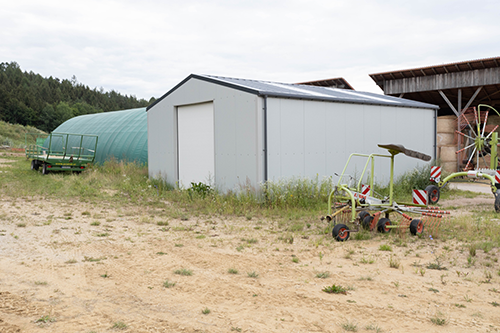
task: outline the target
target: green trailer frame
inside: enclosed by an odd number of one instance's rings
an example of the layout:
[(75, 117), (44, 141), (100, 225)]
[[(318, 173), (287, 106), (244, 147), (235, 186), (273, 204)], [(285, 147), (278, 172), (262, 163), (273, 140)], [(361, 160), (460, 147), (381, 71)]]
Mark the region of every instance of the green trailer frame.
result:
[[(36, 133), (26, 133), (25, 139), (26, 145), (26, 158), (31, 160), (31, 169), (36, 171), (42, 168), (42, 174), (46, 175), (50, 172), (67, 171), (80, 172), (84, 170), (88, 164), (92, 164), (95, 159), (95, 153), (97, 148), (98, 136), (96, 135), (65, 133), (52, 133), (48, 135), (43, 135)], [(34, 144), (28, 144), (28, 142), (37, 142)]]

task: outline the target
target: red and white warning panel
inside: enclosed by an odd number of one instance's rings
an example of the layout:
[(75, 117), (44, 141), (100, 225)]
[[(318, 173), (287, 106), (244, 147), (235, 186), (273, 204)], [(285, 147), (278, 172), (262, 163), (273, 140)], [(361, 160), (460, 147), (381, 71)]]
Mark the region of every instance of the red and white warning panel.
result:
[(361, 190), (361, 194), (364, 195), (368, 195), (370, 191), (370, 186), (368, 185), (362, 185)]
[(437, 166), (431, 166), (431, 172), (430, 181), (436, 182), (436, 183), (440, 182), (441, 172), (441, 167)]
[(496, 170), (495, 175), (495, 181), (496, 183), (500, 183), (500, 170)]
[(427, 205), (427, 197), (428, 199), (427, 191), (423, 190), (413, 190), (413, 202), (414, 204), (423, 205)]

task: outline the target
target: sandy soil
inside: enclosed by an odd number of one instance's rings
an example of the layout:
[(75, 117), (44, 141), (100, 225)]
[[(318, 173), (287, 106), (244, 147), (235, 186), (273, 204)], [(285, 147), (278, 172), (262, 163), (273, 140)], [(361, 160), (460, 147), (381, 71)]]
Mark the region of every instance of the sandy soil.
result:
[[(0, 195), (0, 332), (340, 332), (356, 326), (358, 332), (493, 332), (500, 330), (500, 308), (493, 305), (500, 303), (499, 249), (486, 253), (478, 251), (474, 267), (467, 265), (468, 252), (458, 242), (427, 238), (381, 236), (369, 241), (350, 240), (341, 244), (319, 233), (325, 226), (321, 221), (311, 221), (311, 228), (302, 233), (296, 231), (291, 244), (290, 233), (277, 232), (277, 221), (193, 217), (186, 221), (169, 219), (163, 210), (132, 206), (116, 207), (105, 203), (95, 206), (80, 202), (58, 202), (49, 197), (14, 199)], [(346, 294), (327, 294), (321, 289), (334, 284), (349, 288)], [(425, 267), (438, 259), (448, 270), (435, 270)], [(474, 198), (475, 202), (492, 204), (492, 197)], [(448, 205), (455, 207), (467, 205), (467, 201), (459, 200)], [(191, 277), (174, 273), (183, 269), (192, 271)], [(380, 244), (389, 244), (393, 251), (380, 251)], [(399, 261), (399, 268), (390, 268), (391, 256), (393, 262)], [(321, 272), (330, 272), (327, 278), (316, 277)], [(436, 319), (445, 319), (445, 325), (436, 325)], [(175, 285), (168, 288), (163, 285), (167, 280)], [(259, 277), (248, 277), (254, 271)]]

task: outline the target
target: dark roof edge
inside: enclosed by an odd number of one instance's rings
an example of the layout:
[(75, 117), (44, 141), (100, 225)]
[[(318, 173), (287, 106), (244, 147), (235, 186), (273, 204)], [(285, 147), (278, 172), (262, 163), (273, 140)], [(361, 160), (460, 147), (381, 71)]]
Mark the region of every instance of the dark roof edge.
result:
[[(192, 78), (201, 80), (217, 84), (253, 94), (263, 97), (277, 97), (293, 99), (336, 102), (341, 103), (347, 103), (371, 105), (380, 105), (398, 107), (418, 108), (439, 109), (439, 106), (415, 101), (410, 101), (413, 103), (417, 103), (420, 105), (409, 105), (409, 103), (402, 105), (395, 103), (373, 102), (361, 101), (358, 99), (353, 99), (345, 98), (340, 101), (333, 98), (329, 98), (310, 96), (287, 94), (272, 92), (263, 92), (236, 84), (201, 75), (191, 74), (146, 108), (147, 112), (154, 106)], [(388, 98), (390, 96), (381, 95)]]
[(146, 111), (148, 111), (154, 106), (176, 90), (188, 81), (193, 78), (208, 82), (214, 83), (239, 90), (253, 94), (259, 95), (260, 91), (252, 89), (235, 84), (230, 83), (225, 81), (217, 80), (217, 79), (201, 75), (191, 74), (183, 80), (166, 93), (151, 104), (147, 106)]
[[(379, 105), (394, 107), (416, 108), (433, 109), (439, 109), (439, 106), (432, 104), (425, 103), (411, 100), (410, 101), (414, 103), (418, 103), (420, 105), (408, 105), (410, 104), (401, 105), (390, 103), (361, 101), (357, 99), (350, 99), (346, 98), (342, 100), (329, 99), (321, 97), (310, 96), (306, 97), (302, 95), (285, 94), (264, 92), (258, 95), (264, 97), (277, 97), (284, 98), (305, 100), (322, 101), (326, 101), (340, 103), (354, 104), (375, 105)], [(388, 95), (381, 95), (386, 97)]]

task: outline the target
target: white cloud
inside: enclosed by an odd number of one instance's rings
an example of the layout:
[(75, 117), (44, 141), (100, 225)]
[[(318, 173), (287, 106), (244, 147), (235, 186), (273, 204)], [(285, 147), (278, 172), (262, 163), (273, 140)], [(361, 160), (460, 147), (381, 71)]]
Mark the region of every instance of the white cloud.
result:
[(171, 1), (149, 0), (138, 2), (101, 0), (77, 1), (47, 0), (43, 2), (23, 0), (3, 4), (0, 14), (0, 62), (17, 61), (24, 70), (64, 79), (76, 75), (79, 81), (91, 87), (101, 87), (142, 98), (159, 97), (191, 73), (258, 79), (280, 82), (297, 82), (342, 76), (358, 90), (382, 92), (367, 75), (372, 73), (495, 56), (500, 53), (500, 25), (496, 16), (500, 9), (500, 3), (491, 0), (478, 2), (472, 6), (466, 1), (414, 1), (410, 2), (354, 0), (350, 1), (305, 0), (249, 1), (215, 0), (209, 1)]

